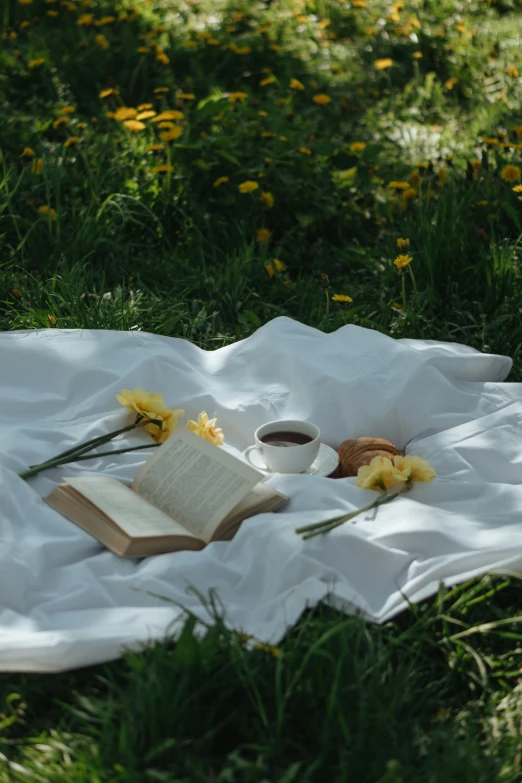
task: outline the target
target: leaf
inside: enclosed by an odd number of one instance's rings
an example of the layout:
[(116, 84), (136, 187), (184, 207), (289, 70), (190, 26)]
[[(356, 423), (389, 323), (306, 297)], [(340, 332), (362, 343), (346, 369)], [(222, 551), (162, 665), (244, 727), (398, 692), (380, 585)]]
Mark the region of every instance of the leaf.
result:
[(237, 157), (236, 157), (227, 151), (222, 149), (217, 149), (216, 152), (223, 158), (236, 165), (240, 165), (240, 162)]

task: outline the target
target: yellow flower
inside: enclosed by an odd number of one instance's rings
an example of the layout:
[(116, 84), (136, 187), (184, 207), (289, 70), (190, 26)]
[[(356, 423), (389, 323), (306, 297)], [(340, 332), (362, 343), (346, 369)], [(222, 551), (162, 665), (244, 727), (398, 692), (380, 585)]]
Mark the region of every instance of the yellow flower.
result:
[(512, 77), (517, 78), (519, 75), (518, 69), (513, 65), (509, 65), (507, 69), (507, 74)]
[(31, 69), (39, 67), (45, 63), (45, 59), (43, 58), (35, 58), (37, 59), (33, 59), (28, 62), (28, 67)]
[(238, 186), (239, 191), (242, 193), (249, 193), (259, 188), (259, 184), (254, 181), (245, 181)]
[(119, 107), (113, 115), (113, 119), (120, 121), (124, 121), (130, 119), (135, 119), (138, 113), (136, 109), (131, 107), (127, 107), (123, 106), (124, 107)]
[(365, 150), (366, 144), (363, 142), (353, 142), (350, 146), (350, 150), (353, 152), (361, 152)]
[(111, 95), (117, 95), (118, 93), (117, 89), (112, 88), (108, 88), (103, 90), (99, 93), (99, 99), (103, 99), (110, 96)]
[(271, 655), (276, 658), (281, 656), (281, 652), (280, 648), (268, 645), (264, 643), (257, 643), (253, 645), (252, 649), (257, 649), (262, 650), (267, 653)]
[(406, 202), (413, 198), (417, 197), (417, 193), (415, 189), (411, 188), (407, 188), (407, 189), (403, 191), (403, 198)]
[(221, 176), (214, 181), (213, 185), (214, 187), (218, 187), (224, 183), (229, 181), (229, 177), (225, 176)]
[(164, 121), (180, 120), (184, 118), (184, 113), (180, 111), (176, 110), (168, 110), (162, 112), (154, 117), (152, 121), (154, 123), (158, 123)]
[(73, 113), (74, 113), (75, 109), (74, 106), (69, 105), (64, 107), (59, 111), (60, 116), (61, 115), (67, 115)]
[(294, 89), (303, 90), (305, 89), (303, 84), (302, 83), (302, 82), (295, 78), (291, 78), (289, 85), (290, 89)]
[(180, 93), (176, 95), (176, 98), (184, 100), (195, 100), (196, 96), (192, 93)]
[(132, 132), (139, 132), (145, 129), (146, 125), (142, 122), (135, 119), (130, 119), (123, 122), (123, 124), (126, 128)]
[(354, 300), (350, 297), (346, 295), (340, 294), (336, 294), (332, 296), (332, 301), (345, 302), (349, 303), (353, 301)]
[(374, 62), (374, 67), (379, 70), (383, 70), (388, 68), (392, 66), (393, 64), (393, 59), (389, 58), (381, 58), (383, 59), (379, 59)]
[(224, 441), (224, 435), (222, 429), (215, 427), (216, 419), (217, 418), (209, 419), (207, 413), (203, 411), (198, 416), (198, 421), (188, 420), (185, 426), (188, 430), (217, 446), (221, 446)]
[(77, 143), (79, 140), (80, 142), (80, 137), (74, 136), (70, 136), (62, 145), (66, 148)]
[(263, 192), (260, 197), (260, 201), (261, 201), (269, 207), (273, 207), (274, 203), (274, 199), (273, 195), (269, 192)]
[(156, 95), (160, 95), (164, 94), (168, 92), (168, 88), (164, 87), (158, 87), (153, 90)]
[(312, 97), (312, 99), (316, 104), (321, 105), (325, 105), (331, 102), (331, 98), (328, 95), (324, 94), (317, 94)]
[[(152, 103), (144, 103), (137, 106), (137, 110), (140, 112), (144, 112), (144, 111), (152, 109), (153, 105)], [(154, 115), (150, 115), (153, 116), (157, 113), (155, 112), (154, 111)]]
[(410, 183), (405, 181), (392, 181), (388, 183), (388, 187), (397, 189), (402, 190), (400, 189), (404, 190), (410, 187)]
[(174, 167), (172, 165), (168, 164), (162, 164), (157, 166), (152, 169), (152, 172), (157, 173), (171, 173), (174, 171)]
[(385, 491), (400, 483), (406, 484), (408, 477), (402, 474), (394, 465), (389, 458), (377, 456), (372, 459), (369, 465), (364, 465), (359, 468), (356, 481), (356, 485), (364, 489)]
[(37, 159), (32, 162), (32, 172), (37, 174), (41, 174), (43, 170), (43, 160), (40, 158)]
[(180, 127), (175, 127), (164, 132), (159, 134), (160, 140), (167, 142), (175, 140), (181, 136), (184, 130)]
[(57, 217), (57, 214), (55, 210), (47, 205), (43, 205), (38, 208), (38, 210), (42, 215), (46, 217), (50, 217), (52, 221), (55, 221)]
[(55, 120), (52, 124), (53, 129), (58, 129), (63, 126), (71, 124), (69, 118), (65, 117), (62, 116)]
[(237, 91), (229, 94), (228, 98), (229, 102), (230, 102), (234, 103), (239, 101), (242, 102), (248, 97), (248, 94), (244, 92)]
[(154, 110), (146, 110), (144, 111), (140, 111), (140, 113), (136, 116), (136, 120), (141, 121), (152, 118), (157, 114)]
[(281, 260), (277, 258), (273, 258), (273, 263), (278, 273), (284, 272), (285, 266)]
[(413, 53), (412, 57), (415, 59), (419, 59), (423, 57), (423, 56), (422, 52), (418, 51), (417, 51)]
[(394, 466), (405, 476), (408, 482), (416, 481), (423, 482), (429, 482), (436, 476), (436, 472), (429, 464), (429, 462), (419, 457), (408, 455), (409, 456), (394, 455), (393, 460)]
[(94, 22), (94, 18), (92, 13), (86, 13), (81, 15), (78, 19), (76, 23), (79, 26), (88, 26), (93, 24)]
[(265, 268), (270, 278), (275, 276), (275, 271), (271, 264), (269, 262), (265, 264)]
[(512, 189), (513, 191), (518, 193), (522, 193), (522, 184), (521, 184), (514, 186)]
[(408, 248), (410, 244), (410, 239), (408, 238), (398, 238), (397, 241), (397, 245), (401, 251)]
[(21, 157), (33, 157), (35, 154), (33, 149), (29, 147), (24, 147)]
[(257, 231), (256, 237), (256, 241), (259, 243), (264, 243), (268, 241), (271, 235), (271, 232), (266, 228), (262, 228)]
[(165, 148), (163, 144), (150, 144), (152, 145), (148, 145), (145, 149), (145, 152), (150, 152), (163, 150)]
[(276, 78), (274, 75), (270, 75), (259, 82), (260, 87), (261, 86), (266, 86), (275, 82), (276, 82)]
[(143, 426), (154, 438), (158, 442), (163, 442), (177, 427), (178, 419), (184, 415), (184, 411), (180, 409), (172, 410), (165, 407), (162, 394), (158, 393), (150, 393), (142, 388), (136, 388), (132, 391), (126, 390), (122, 390), (121, 395), (116, 395), (116, 398), (119, 403), (140, 415), (144, 420), (153, 420), (160, 421), (162, 425), (158, 425), (150, 423)]
[(156, 60), (162, 63), (163, 64), (169, 64), (170, 61), (168, 56), (165, 53), (161, 52), (157, 55)]
[(445, 88), (449, 90), (453, 89), (453, 87), (457, 84), (459, 80), (455, 77), (451, 77), (451, 78), (447, 80), (444, 84)]
[(394, 263), (398, 270), (402, 269), (406, 267), (410, 264), (413, 259), (410, 255), (404, 255), (400, 254), (394, 259)]
[(302, 154), (311, 155), (312, 153), (311, 149), (304, 147), (300, 147), (299, 146), (298, 151), (302, 153)]
[(519, 166), (509, 164), (504, 167), (500, 173), (501, 178), (508, 182), (513, 182), (521, 179), (521, 170)]

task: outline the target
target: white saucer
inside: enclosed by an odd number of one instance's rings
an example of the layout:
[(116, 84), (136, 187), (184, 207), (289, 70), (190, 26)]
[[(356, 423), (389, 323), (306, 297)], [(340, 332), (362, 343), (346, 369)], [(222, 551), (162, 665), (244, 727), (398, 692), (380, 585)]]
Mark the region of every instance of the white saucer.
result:
[[(339, 458), (337, 453), (334, 449), (321, 442), (318, 456), (309, 468), (300, 475), (311, 475), (328, 476), (335, 471), (339, 463)], [(245, 461), (266, 475), (270, 475), (274, 473), (269, 470), (263, 461), (262, 457), (257, 448), (253, 448), (247, 455), (243, 451), (242, 455)]]

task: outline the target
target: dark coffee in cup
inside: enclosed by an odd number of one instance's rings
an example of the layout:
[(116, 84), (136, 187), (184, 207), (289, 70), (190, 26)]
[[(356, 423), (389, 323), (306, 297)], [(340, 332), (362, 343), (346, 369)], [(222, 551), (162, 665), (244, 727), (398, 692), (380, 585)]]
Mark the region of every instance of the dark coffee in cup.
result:
[(313, 438), (303, 433), (288, 431), (278, 431), (276, 432), (268, 433), (260, 438), (261, 441), (272, 446), (288, 447), (306, 444), (311, 442)]

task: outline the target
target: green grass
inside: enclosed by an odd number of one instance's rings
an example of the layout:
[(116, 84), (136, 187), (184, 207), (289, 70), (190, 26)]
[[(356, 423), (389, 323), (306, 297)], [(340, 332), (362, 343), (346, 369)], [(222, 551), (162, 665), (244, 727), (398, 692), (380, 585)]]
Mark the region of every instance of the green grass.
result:
[[(245, 337), (274, 316), (287, 315), (327, 332), (351, 322), (395, 336), (457, 341), (514, 358), (510, 381), (522, 381), (521, 195), (514, 191), (522, 165), (522, 3), (518, 0), (411, 0), (404, 5), (374, 0), (361, 7), (351, 0), (275, 0), (263, 3), (216, 0), (73, 3), (5, 0), (0, 9), (0, 157), (0, 329), (65, 328), (135, 329), (186, 338), (210, 350)], [(124, 782), (355, 781), (359, 783), (519, 782), (521, 763), (521, 648), (518, 579), (486, 578), (447, 590), (381, 628), (321, 606), (306, 614), (276, 650), (251, 649), (218, 618), (205, 637), (196, 636), (190, 620), (177, 644), (168, 641), (108, 665), (52, 676), (0, 675), (0, 781)], [(142, 117), (143, 129), (110, 116), (123, 106), (141, 112), (177, 111), (170, 128), (158, 128), (151, 115)], [(410, 239), (411, 265), (400, 273), (394, 265), (399, 237)], [(249, 194), (238, 189), (247, 180), (259, 185)], [(388, 58), (393, 65), (379, 70), (374, 62)], [(347, 294), (352, 302), (335, 302), (334, 294)], [(258, 242), (260, 228), (270, 231), (267, 241)], [(329, 103), (314, 103), (315, 95), (328, 95)]]

